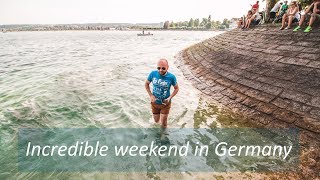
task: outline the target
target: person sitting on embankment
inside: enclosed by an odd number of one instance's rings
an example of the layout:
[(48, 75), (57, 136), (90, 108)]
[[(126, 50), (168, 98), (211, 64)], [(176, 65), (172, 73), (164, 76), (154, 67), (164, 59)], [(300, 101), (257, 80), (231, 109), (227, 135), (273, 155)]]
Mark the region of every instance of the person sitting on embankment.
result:
[(248, 19), (246, 20), (245, 27), (243, 27), (249, 29), (251, 24), (258, 25), (260, 21), (261, 17), (258, 11), (256, 10), (258, 9), (253, 9), (252, 12), (252, 16)]
[(282, 2), (278, 2), (278, 4), (277, 2), (271, 10), (270, 9), (269, 19), (266, 21), (269, 22), (271, 21), (271, 22), (276, 18), (276, 14), (279, 10), (281, 7), (283, 3)]
[(283, 15), (287, 12), (288, 7), (287, 2), (287, 0), (285, 0), (281, 7), (279, 12), (277, 16), (273, 21), (272, 23), (274, 24), (280, 22), (278, 21), (282, 20)]
[(240, 28), (245, 28), (246, 24), (247, 24), (247, 20), (249, 20), (252, 16), (253, 15), (251, 10), (250, 10), (246, 13), (248, 14), (244, 17), (243, 18), (242, 27)]
[(237, 24), (237, 28), (242, 28), (244, 25), (243, 17), (242, 17), (238, 19)]
[[(299, 9), (298, 5), (296, 1), (292, 1), (292, 3), (291, 3), (289, 8), (287, 12), (282, 18), (282, 25), (280, 29), (281, 30), (286, 29), (290, 29), (291, 28), (291, 24), (295, 22), (299, 22), (300, 17), (299, 13)], [(285, 24), (288, 23), (287, 27), (285, 28)]]
[(307, 19), (308, 21), (309, 22), (307, 27), (304, 32), (310, 32), (312, 30), (312, 26), (314, 22), (320, 22), (320, 0), (314, 0), (314, 2), (306, 9), (299, 22), (299, 24), (293, 31), (295, 32), (301, 30), (301, 27), (305, 20)]

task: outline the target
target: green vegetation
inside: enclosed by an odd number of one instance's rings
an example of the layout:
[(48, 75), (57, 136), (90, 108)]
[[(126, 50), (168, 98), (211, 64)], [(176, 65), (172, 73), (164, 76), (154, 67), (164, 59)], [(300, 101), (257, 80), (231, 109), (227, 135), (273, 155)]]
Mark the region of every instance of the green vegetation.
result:
[(211, 20), (211, 15), (209, 15), (208, 18), (202, 18), (201, 22), (200, 19), (196, 18), (197, 19), (192, 18), (191, 17), (189, 21), (184, 21), (176, 22), (170, 21), (172, 22), (166, 21), (164, 24), (163, 28), (166, 29), (189, 29), (193, 30), (196, 29), (203, 30), (207, 30), (218, 29), (218, 30), (230, 28), (229, 27), (231, 23), (231, 20), (225, 19), (224, 18), (223, 22)]

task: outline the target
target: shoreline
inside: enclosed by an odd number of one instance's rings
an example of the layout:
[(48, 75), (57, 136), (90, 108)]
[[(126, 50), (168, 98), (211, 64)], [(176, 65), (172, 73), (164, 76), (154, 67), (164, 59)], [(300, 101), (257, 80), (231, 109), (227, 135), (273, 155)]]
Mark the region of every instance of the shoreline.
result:
[[(123, 31), (135, 31), (140, 32), (143, 30), (141, 29), (135, 29), (117, 30), (92, 30), (94, 29), (87, 30), (83, 29), (79, 30), (74, 29), (70, 29), (68, 30), (12, 30), (0, 31), (0, 32), (4, 33), (17, 32), (58, 32), (63, 31), (61, 32), (68, 31), (97, 31), (104, 32)], [(145, 29), (144, 31), (150, 32), (161, 31), (173, 31), (175, 32), (180, 31), (184, 32), (185, 31), (197, 31), (197, 32), (201, 31), (206, 32), (210, 31), (215, 32), (222, 32), (220, 31), (226, 32), (231, 30), (232, 29), (224, 30), (209, 30), (195, 29), (197, 30), (191, 29)]]

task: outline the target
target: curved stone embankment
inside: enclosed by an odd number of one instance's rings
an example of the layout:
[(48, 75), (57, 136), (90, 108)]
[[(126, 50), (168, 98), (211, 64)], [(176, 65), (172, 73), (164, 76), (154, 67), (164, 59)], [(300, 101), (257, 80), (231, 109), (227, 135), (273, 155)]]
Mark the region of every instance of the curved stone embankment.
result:
[(277, 27), (262, 26), (248, 31), (244, 31), (236, 29), (211, 38), (187, 48), (180, 52), (175, 62), (182, 71), (187, 79), (191, 80), (194, 86), (202, 92), (212, 102), (230, 110), (241, 117), (244, 117), (251, 122), (259, 127), (297, 127), (301, 130), (300, 142), (303, 147), (301, 158), (301, 177), (317, 177), (320, 166), (320, 30), (309, 33), (286, 31), (280, 31)]
[(257, 124), (267, 127), (296, 127), (313, 132), (319, 135), (320, 131), (320, 32), (309, 33), (286, 31), (281, 31), (273, 27), (259, 27), (255, 29), (247, 31), (233, 30), (206, 40), (183, 50), (179, 55), (180, 61), (176, 61), (177, 65), (188, 79), (192, 80), (194, 85), (205, 94), (211, 97), (211, 99), (219, 104), (229, 108), (235, 112), (244, 115), (252, 120)]

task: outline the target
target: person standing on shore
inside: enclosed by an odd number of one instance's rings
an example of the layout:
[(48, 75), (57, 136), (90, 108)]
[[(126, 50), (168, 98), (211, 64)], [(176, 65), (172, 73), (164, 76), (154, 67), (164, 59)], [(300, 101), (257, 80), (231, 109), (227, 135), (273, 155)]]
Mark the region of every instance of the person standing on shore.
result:
[[(171, 106), (171, 99), (178, 93), (179, 89), (175, 75), (169, 72), (168, 73), (169, 64), (168, 66), (168, 61), (165, 59), (160, 59), (157, 64), (157, 70), (151, 72), (148, 77), (145, 83), (145, 88), (150, 98), (152, 111), (154, 120), (157, 124), (160, 121), (163, 128), (167, 128), (167, 120), (168, 116)], [(170, 95), (170, 89), (172, 85), (174, 88), (174, 92)], [(149, 84), (152, 83), (153, 85), (153, 89), (151, 94), (151, 92)]]

